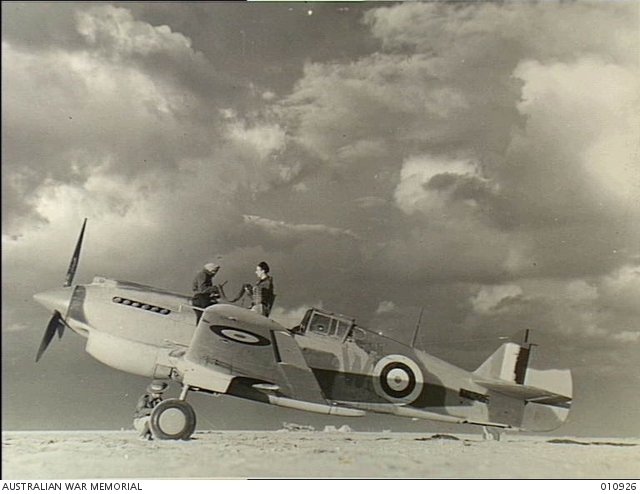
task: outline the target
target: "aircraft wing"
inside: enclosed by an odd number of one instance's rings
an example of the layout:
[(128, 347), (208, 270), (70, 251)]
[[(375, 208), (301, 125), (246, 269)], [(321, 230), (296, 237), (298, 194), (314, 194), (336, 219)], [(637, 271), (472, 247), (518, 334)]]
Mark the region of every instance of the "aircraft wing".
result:
[(218, 304), (204, 310), (182, 364), (185, 382), (194, 387), (216, 392), (236, 394), (240, 392), (238, 387), (245, 387), (246, 397), (266, 396), (260, 401), (297, 400), (307, 403), (327, 404), (322, 392), (313, 373), (306, 363), (302, 351), (289, 331), (275, 322), (245, 309), (229, 305)]
[(266, 392), (277, 390), (287, 396), (304, 396), (305, 401), (325, 402), (323, 395), (313, 374), (307, 365), (300, 349), (291, 334), (283, 327), (271, 320), (245, 309), (229, 305), (218, 304), (204, 310), (184, 359), (200, 372), (204, 368), (228, 375), (230, 379), (239, 377), (256, 385), (261, 384), (257, 389)]

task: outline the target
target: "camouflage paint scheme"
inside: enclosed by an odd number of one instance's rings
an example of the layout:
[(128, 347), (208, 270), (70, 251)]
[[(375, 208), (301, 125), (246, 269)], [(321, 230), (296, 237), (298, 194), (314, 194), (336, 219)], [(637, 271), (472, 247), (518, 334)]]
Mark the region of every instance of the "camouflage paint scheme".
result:
[(360, 327), (350, 318), (318, 309), (310, 309), (297, 327), (285, 328), (274, 321), (242, 308), (224, 304), (213, 305), (204, 310), (192, 307), (190, 297), (139, 284), (96, 277), (91, 284), (60, 288), (36, 295), (36, 300), (46, 307), (60, 312), (67, 326), (88, 339), (86, 351), (105, 364), (129, 373), (179, 382), (187, 389), (207, 393), (225, 393), (239, 397), (308, 411), (349, 416), (361, 416), (368, 412), (385, 413), (408, 417), (527, 430), (552, 430), (566, 420), (571, 403), (571, 379), (569, 371), (560, 371), (537, 387), (525, 382), (528, 348), (513, 343), (504, 344), (475, 372), (467, 371), (405, 344)]

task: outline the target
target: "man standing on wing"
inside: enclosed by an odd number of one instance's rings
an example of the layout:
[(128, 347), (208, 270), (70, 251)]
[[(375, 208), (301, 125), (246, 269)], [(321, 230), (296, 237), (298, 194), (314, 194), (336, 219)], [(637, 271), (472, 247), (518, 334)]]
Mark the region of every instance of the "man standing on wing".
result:
[(258, 278), (258, 280), (255, 285), (245, 284), (245, 290), (252, 296), (252, 302), (250, 310), (268, 317), (274, 304), (275, 296), (274, 291), (273, 278), (269, 275), (270, 267), (266, 262), (262, 261), (257, 266), (255, 272)]
[(207, 263), (201, 271), (196, 276), (191, 287), (194, 293), (192, 304), (197, 307), (204, 308), (216, 303), (221, 295), (218, 286), (214, 285), (212, 280), (220, 269), (220, 266), (214, 263)]

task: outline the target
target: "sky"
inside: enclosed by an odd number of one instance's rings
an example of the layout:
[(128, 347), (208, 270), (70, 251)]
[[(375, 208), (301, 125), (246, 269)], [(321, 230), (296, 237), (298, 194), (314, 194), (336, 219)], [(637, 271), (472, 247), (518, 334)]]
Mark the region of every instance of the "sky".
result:
[[(509, 335), (530, 328), (536, 344), (531, 365), (541, 369), (571, 367), (574, 378), (574, 408), (561, 434), (640, 437), (640, 112), (639, 5), (635, 2), (482, 2), (481, 3), (359, 2), (340, 3), (76, 2), (2, 2), (2, 421), (3, 429), (130, 429), (132, 409), (148, 380), (110, 369), (84, 353), (84, 339), (72, 333), (53, 343), (37, 366), (33, 360), (50, 314), (32, 300), (32, 294), (61, 285), (84, 217), (89, 219), (76, 282), (88, 284), (95, 274), (189, 294), (192, 277), (209, 260), (222, 265), (217, 279), (233, 289), (253, 280), (256, 263), (269, 262), (278, 295), (272, 318), (292, 326), (311, 305), (355, 317), (359, 324), (409, 343), (422, 309), (418, 347), (469, 370), (477, 368)], [(234, 399), (193, 396), (201, 427), (228, 429), (279, 428), (283, 421), (318, 425), (347, 423), (356, 430), (442, 430), (453, 426), (375, 416), (362, 419), (328, 418)]]

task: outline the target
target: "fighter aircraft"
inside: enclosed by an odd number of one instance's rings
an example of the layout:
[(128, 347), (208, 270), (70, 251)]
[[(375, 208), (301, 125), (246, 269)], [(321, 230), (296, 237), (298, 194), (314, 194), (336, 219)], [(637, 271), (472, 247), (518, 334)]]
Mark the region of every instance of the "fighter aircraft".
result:
[(572, 397), (572, 381), (569, 369), (540, 371), (528, 368), (532, 344), (526, 340), (521, 344), (510, 341), (505, 343), (472, 373), (415, 348), (416, 333), (411, 344), (403, 343), (362, 327), (354, 319), (317, 308), (309, 308), (299, 325), (288, 329), (273, 320), (236, 305), (220, 303), (201, 309), (192, 305), (191, 297), (136, 283), (97, 277), (89, 284), (73, 284), (86, 225), (85, 218), (63, 287), (34, 295), (35, 300), (53, 312), (37, 353), (36, 362), (40, 360), (57, 331), (61, 339), (65, 327), (86, 338), (86, 351), (102, 363), (122, 371), (154, 379), (173, 381), (182, 385), (179, 398), (166, 399), (152, 411), (150, 423), (152, 432), (160, 439), (188, 439), (196, 428), (196, 414), (186, 399), (189, 392), (227, 395), (305, 411), (357, 418), (371, 412), (411, 418), (483, 426), (492, 432), (508, 430), (547, 431), (558, 427), (568, 418)]

